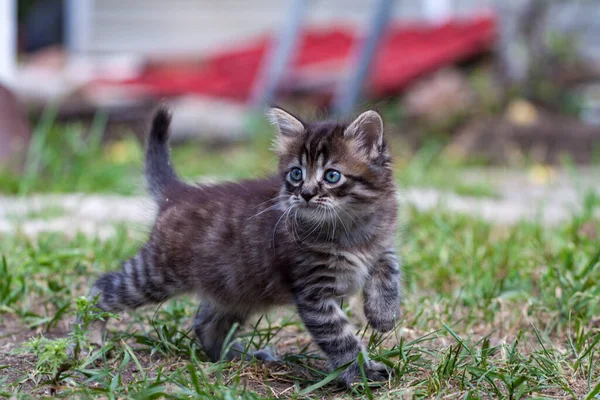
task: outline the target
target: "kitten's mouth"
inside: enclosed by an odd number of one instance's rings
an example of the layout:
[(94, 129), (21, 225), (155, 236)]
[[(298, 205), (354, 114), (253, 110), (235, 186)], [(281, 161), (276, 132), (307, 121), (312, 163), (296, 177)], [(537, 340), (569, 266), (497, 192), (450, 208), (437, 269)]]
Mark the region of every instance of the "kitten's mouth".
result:
[(301, 214), (308, 218), (313, 219), (317, 217), (322, 217), (326, 213), (330, 206), (321, 200), (312, 200), (308, 202), (304, 201), (293, 200), (290, 205), (296, 212)]
[(302, 216), (311, 220), (324, 218), (328, 213), (329, 208), (325, 205), (317, 203), (311, 203), (307, 204), (305, 203), (303, 204), (298, 204), (296, 208), (298, 214)]

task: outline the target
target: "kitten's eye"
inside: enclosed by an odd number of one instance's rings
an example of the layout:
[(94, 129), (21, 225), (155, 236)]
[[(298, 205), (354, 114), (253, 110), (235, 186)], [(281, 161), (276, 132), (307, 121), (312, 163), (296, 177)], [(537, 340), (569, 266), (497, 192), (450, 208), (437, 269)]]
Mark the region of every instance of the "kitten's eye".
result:
[(331, 169), (326, 171), (324, 176), (326, 181), (330, 183), (336, 183), (340, 180), (341, 176), (341, 173), (335, 170), (334, 170)]
[(295, 182), (300, 182), (302, 179), (303, 174), (301, 169), (297, 167), (293, 167), (295, 168), (292, 168), (289, 174), (291, 180)]

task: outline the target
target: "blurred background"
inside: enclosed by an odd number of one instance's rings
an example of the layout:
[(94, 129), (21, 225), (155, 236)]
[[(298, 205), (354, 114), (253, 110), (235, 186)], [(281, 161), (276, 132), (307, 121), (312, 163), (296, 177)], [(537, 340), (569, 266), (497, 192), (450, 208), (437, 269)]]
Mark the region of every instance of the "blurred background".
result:
[(262, 118), (264, 106), (275, 102), (303, 116), (347, 118), (369, 107), (382, 112), (395, 156), (398, 181), (404, 186), (432, 187), (467, 196), (496, 198), (520, 193), (523, 188), (570, 181), (562, 172), (575, 170), (595, 182), (594, 167), (600, 160), (600, 3), (592, 0), (427, 0), (288, 0), (222, 1), (195, 0), (0, 0), (0, 192), (6, 194), (48, 192), (99, 192), (141, 195), (141, 158), (148, 119), (158, 102), (168, 102), (174, 114), (173, 135), (175, 164), (185, 178), (194, 179), (257, 177), (274, 170), (277, 165), (268, 149), (272, 131)]

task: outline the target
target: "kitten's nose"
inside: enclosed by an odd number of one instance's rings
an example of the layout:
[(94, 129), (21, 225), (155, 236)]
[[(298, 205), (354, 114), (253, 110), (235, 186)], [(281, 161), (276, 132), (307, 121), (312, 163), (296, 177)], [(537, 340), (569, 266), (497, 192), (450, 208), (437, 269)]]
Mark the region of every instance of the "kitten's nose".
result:
[(308, 203), (312, 197), (313, 198), (316, 194), (316, 193), (306, 191), (308, 192), (301, 192), (301, 197)]

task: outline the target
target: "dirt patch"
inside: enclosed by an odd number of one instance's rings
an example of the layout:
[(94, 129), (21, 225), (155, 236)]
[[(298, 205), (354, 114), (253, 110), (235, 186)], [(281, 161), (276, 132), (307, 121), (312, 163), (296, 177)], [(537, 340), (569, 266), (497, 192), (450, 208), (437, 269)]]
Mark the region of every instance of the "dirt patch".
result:
[(0, 375), (4, 374), (5, 383), (12, 384), (17, 384), (21, 381), (23, 382), (18, 387), (20, 391), (31, 391), (36, 386), (24, 378), (28, 371), (32, 371), (35, 367), (36, 361), (34, 355), (14, 354), (0, 350), (0, 368), (2, 368)]

